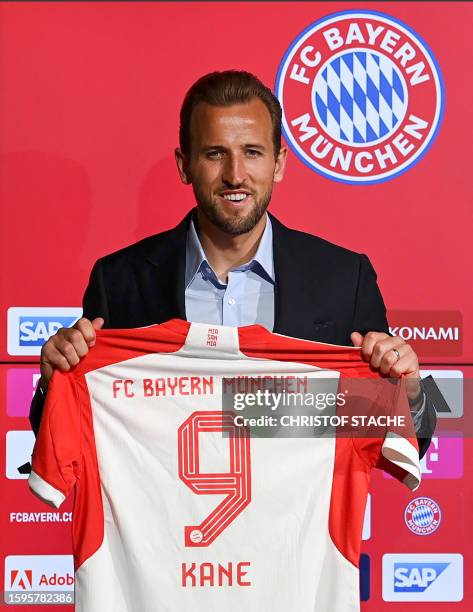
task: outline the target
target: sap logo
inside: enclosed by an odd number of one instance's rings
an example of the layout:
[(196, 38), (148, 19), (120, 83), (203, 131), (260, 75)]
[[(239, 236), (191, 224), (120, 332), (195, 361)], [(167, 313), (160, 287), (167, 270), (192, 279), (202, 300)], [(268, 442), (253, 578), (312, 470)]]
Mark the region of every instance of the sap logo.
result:
[(448, 563), (408, 563), (404, 564), (394, 563), (394, 592), (424, 592), (442, 573), (450, 564)]
[(76, 321), (71, 317), (64, 317), (61, 321), (57, 321), (55, 317), (50, 317), (43, 319), (37, 317), (33, 317), (30, 319), (24, 317), (20, 317), (20, 323), (19, 327), (20, 333), (20, 346), (41, 346), (62, 327), (68, 327)]
[(463, 556), (459, 554), (385, 554), (383, 558), (383, 600), (388, 601), (428, 601), (432, 602), (459, 601), (463, 600)]
[(43, 344), (62, 327), (71, 327), (80, 317), (82, 312), (80, 308), (20, 308), (15, 307), (8, 310), (8, 353), (11, 355), (39, 355)]

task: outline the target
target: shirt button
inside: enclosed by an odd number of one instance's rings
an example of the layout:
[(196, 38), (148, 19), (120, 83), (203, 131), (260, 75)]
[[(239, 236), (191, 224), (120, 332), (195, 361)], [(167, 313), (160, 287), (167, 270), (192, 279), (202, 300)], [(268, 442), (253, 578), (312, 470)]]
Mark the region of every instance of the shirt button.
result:
[(234, 305), (236, 302), (237, 301), (233, 298), (229, 298), (228, 300), (228, 304), (230, 305)]

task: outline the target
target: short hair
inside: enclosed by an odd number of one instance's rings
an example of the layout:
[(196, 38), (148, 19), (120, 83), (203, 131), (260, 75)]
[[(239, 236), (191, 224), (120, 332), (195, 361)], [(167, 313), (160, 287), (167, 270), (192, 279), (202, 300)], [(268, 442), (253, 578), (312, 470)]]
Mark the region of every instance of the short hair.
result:
[(190, 88), (186, 94), (180, 112), (180, 118), (179, 139), (181, 151), (188, 156), (191, 149), (190, 125), (193, 111), (199, 103), (204, 102), (213, 106), (230, 106), (235, 104), (246, 103), (258, 97), (265, 105), (269, 112), (273, 128), (273, 141), (275, 156), (279, 154), (281, 147), (281, 130), (282, 110), (279, 102), (270, 89), (266, 86), (254, 75), (246, 71), (232, 70), (220, 71), (216, 71), (205, 75), (198, 79)]

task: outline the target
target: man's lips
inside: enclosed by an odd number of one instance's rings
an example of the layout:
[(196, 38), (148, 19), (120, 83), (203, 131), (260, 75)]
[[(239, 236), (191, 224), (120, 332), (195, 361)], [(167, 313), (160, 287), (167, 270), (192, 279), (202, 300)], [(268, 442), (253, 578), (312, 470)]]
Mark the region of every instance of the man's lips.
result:
[(250, 194), (252, 193), (247, 190), (243, 189), (238, 189), (240, 190), (225, 190), (221, 192), (220, 191), (220, 195), (224, 195), (241, 194)]

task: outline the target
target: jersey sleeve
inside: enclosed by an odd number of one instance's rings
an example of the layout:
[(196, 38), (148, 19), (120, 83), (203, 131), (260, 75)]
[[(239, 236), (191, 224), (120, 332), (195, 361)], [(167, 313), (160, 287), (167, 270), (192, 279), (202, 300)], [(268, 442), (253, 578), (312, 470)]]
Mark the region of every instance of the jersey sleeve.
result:
[(414, 491), (419, 487), (421, 479), (421, 473), (417, 439), (407, 397), (405, 379), (403, 378), (394, 381), (382, 380), (381, 391), (376, 401), (372, 415), (379, 419), (384, 419), (385, 426), (368, 429), (366, 438), (360, 438), (355, 440), (356, 447), (367, 463), (373, 467), (382, 469), (403, 483), (410, 489)]
[(81, 466), (80, 439), (80, 411), (76, 396), (73, 377), (69, 374), (64, 374), (56, 370), (49, 384), (44, 412), (32, 456), (32, 470), (28, 481), (31, 491), (42, 500), (54, 507), (59, 508), (71, 491), (80, 472)]

